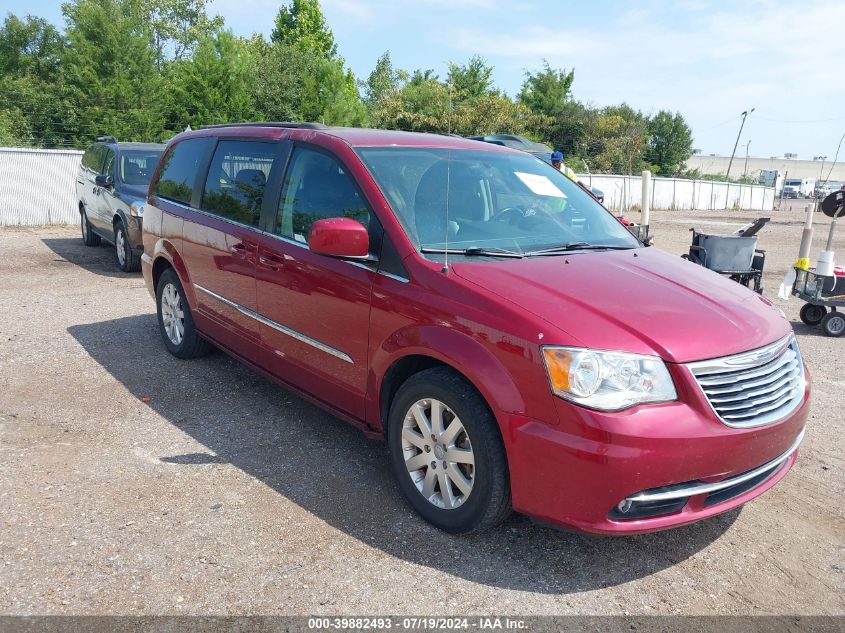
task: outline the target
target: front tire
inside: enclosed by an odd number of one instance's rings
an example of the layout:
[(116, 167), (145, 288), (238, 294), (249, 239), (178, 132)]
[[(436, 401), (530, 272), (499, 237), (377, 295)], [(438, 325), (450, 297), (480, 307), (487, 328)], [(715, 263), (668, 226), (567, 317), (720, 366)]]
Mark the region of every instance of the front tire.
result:
[(407, 501), (426, 521), (447, 532), (458, 534), (487, 530), (501, 523), (511, 512), (509, 472), (503, 443), (496, 420), (480, 394), (462, 377), (451, 369), (439, 367), (422, 371), (408, 379), (400, 388), (391, 405), (388, 423), (388, 442), (392, 465), (401, 490)]
[(121, 271), (126, 272), (136, 272), (140, 270), (140, 254), (132, 247), (128, 237), (128, 232), (122, 220), (117, 222), (114, 229), (115, 237), (114, 241), (116, 260), (117, 264)]
[(86, 212), (80, 205), (80, 219), (83, 242), (86, 246), (95, 247), (101, 245), (101, 237), (95, 233), (94, 233), (88, 220)]
[(156, 300), (159, 326), (165, 345), (170, 353), (181, 359), (187, 359), (200, 357), (208, 353), (211, 348), (210, 344), (197, 333), (181, 282), (173, 269), (169, 268), (162, 273), (157, 285)]

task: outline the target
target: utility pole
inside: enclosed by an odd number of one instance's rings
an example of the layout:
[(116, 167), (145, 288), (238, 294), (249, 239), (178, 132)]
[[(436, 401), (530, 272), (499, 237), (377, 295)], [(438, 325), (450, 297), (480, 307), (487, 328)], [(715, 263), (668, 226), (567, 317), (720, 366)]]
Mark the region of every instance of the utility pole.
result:
[(726, 176), (726, 180), (729, 180), (730, 173), (733, 160), (735, 156), (736, 151), (744, 124), (747, 116), (755, 110), (755, 108), (751, 108), (750, 110), (741, 112), (742, 120), (741, 125), (739, 130), (733, 151), (731, 157), (727, 171)]
[(821, 165), (819, 179), (819, 184), (821, 184), (822, 176), (823, 172), (824, 164), (827, 158), (827, 156), (820, 156), (816, 157), (817, 160), (821, 160)]
[(743, 177), (745, 178), (747, 175), (747, 165), (749, 153), (749, 147), (751, 142), (750, 138), (746, 144), (745, 162), (744, 167)]

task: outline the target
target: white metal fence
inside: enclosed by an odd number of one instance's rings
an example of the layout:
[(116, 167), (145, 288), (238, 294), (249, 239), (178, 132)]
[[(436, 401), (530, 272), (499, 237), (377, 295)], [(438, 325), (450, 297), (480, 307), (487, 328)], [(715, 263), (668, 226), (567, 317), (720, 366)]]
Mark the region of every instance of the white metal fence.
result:
[[(71, 150), (56, 150), (9, 148), (0, 147), (0, 225), (75, 224), (78, 220), (78, 203), (76, 198), (75, 181), (82, 152)], [(652, 178), (651, 209), (708, 210), (738, 208), (771, 211), (775, 197), (774, 189), (755, 185), (742, 185), (716, 182), (663, 178)], [(613, 210), (624, 210), (641, 204), (641, 176), (585, 175), (579, 177), (584, 181), (604, 191), (606, 205)]]
[[(775, 200), (775, 188), (761, 186), (697, 180), (651, 177), (651, 200), (650, 205), (652, 209), (702, 210), (740, 209), (772, 211)], [(579, 179), (603, 191), (605, 196), (605, 203), (608, 208), (619, 211), (642, 205), (642, 187), (641, 176), (599, 175), (580, 174)]]
[(72, 224), (78, 222), (78, 206), (75, 187), (78, 167), (83, 152), (71, 150), (24, 149), (0, 147), (0, 225)]

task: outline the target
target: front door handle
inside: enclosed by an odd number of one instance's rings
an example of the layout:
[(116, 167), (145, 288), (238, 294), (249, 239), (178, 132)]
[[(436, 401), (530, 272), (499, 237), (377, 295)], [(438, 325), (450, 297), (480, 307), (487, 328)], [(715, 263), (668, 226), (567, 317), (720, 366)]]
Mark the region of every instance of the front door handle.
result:
[(249, 261), (254, 261), (254, 256), (256, 247), (248, 244), (240, 243), (236, 243), (230, 248), (231, 252), (235, 257)]
[(258, 260), (260, 265), (273, 271), (278, 271), (285, 265), (282, 259), (276, 256), (267, 254), (261, 254)]

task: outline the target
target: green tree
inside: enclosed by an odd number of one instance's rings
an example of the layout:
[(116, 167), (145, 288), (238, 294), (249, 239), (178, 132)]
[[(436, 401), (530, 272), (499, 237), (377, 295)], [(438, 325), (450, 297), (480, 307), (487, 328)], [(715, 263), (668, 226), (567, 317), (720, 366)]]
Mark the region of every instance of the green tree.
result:
[(506, 96), (499, 94), (486, 94), (478, 97), (471, 102), (459, 103), (452, 113), (451, 130), (455, 133), (466, 136), (505, 133), (524, 135), (531, 135), (534, 130), (549, 124), (548, 117), (534, 113), (521, 103), (515, 102)]
[(276, 17), (271, 39), (275, 43), (289, 45), (311, 51), (320, 58), (327, 60), (337, 57), (337, 49), (333, 34), (327, 25), (318, 0), (292, 0), (290, 5), (283, 3)]
[(645, 159), (658, 167), (658, 174), (666, 176), (672, 176), (679, 172), (685, 162), (692, 154), (692, 132), (681, 113), (673, 114), (667, 111), (660, 111), (648, 121), (648, 130), (650, 137), (645, 154)]
[(206, 8), (207, 0), (139, 0), (143, 18), (152, 35), (155, 51), (156, 64), (161, 68), (167, 59), (180, 60), (190, 56), (193, 49), (202, 37), (212, 34), (223, 27), (223, 18), (219, 16), (209, 19)]
[(494, 87), (492, 77), (493, 67), (489, 65), (483, 57), (476, 55), (471, 58), (467, 64), (461, 65), (451, 62), (447, 65), (449, 69), (448, 82), (452, 87), (454, 99), (459, 102), (466, 101), (471, 101), (485, 95), (498, 94)]
[(194, 127), (211, 124), (242, 121), (252, 118), (254, 99), (253, 101), (256, 62), (248, 43), (236, 37), (229, 31), (222, 30), (210, 35), (201, 37), (191, 59), (182, 60), (174, 66), (171, 107), (168, 123), (171, 130), (179, 131), (187, 125)]
[(367, 113), (358, 93), (356, 79), (350, 70), (345, 70), (342, 60), (317, 60), (316, 72), (307, 75), (303, 83), (300, 113), (303, 120), (320, 122), (330, 125), (353, 126), (363, 126), (367, 120)]
[(67, 129), (67, 135), (82, 146), (99, 134), (111, 134), (126, 140), (160, 140), (164, 124), (164, 115), (160, 100), (162, 79), (155, 64), (155, 52), (149, 30), (138, 4), (133, 0), (78, 0), (64, 5), (69, 44), (61, 61), (67, 85), (68, 112), (62, 120)]
[(54, 27), (42, 19), (29, 16), (22, 20), (13, 15), (8, 15), (0, 29), (0, 131), (4, 144), (43, 145), (62, 145), (65, 128), (66, 108), (63, 100), (64, 86), (61, 60), (65, 47), (65, 40)]
[(619, 105), (606, 107), (599, 112), (587, 131), (590, 152), (581, 156), (589, 161), (593, 170), (614, 173), (632, 174), (653, 167), (643, 156), (649, 140), (648, 119), (640, 112), (623, 103)]
[(519, 101), (534, 112), (553, 117), (557, 117), (562, 114), (570, 99), (571, 87), (574, 80), (574, 70), (566, 71), (565, 69), (557, 70), (551, 68), (548, 62), (544, 60), (542, 70), (533, 73), (527, 71), (518, 97)]
[(253, 82), (252, 89), (253, 112), (256, 119), (272, 121), (299, 121), (304, 119), (301, 111), (306, 78), (315, 75), (320, 61), (310, 53), (289, 45), (277, 44), (269, 44), (257, 35), (248, 43), (256, 63), (255, 75), (262, 80)]
[(365, 102), (369, 105), (373, 104), (398, 91), (403, 83), (407, 80), (407, 73), (395, 70), (392, 64), (389, 51), (387, 51), (378, 58), (375, 68), (370, 74), (367, 80), (363, 85)]
[(51, 81), (57, 76), (65, 43), (60, 33), (44, 19), (30, 16), (22, 20), (13, 15), (8, 15), (0, 29), (0, 77), (17, 76), (27, 76), (43, 81)]

